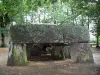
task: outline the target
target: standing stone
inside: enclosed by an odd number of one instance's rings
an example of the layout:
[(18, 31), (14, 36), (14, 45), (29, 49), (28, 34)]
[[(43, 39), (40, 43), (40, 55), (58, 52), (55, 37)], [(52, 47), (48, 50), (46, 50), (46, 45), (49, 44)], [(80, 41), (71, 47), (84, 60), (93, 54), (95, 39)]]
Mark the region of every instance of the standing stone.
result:
[(30, 59), (31, 57), (31, 52), (33, 45), (34, 44), (26, 44), (26, 49), (27, 55), (27, 59)]
[[(8, 64), (19, 65), (25, 65), (23, 64), (24, 60), (25, 62), (26, 63), (24, 56), (26, 56), (23, 51), (23, 46), (20, 46), (22, 45), (16, 43), (20, 43), (31, 43), (31, 42), (35, 44), (39, 44), (43, 44), (43, 46), (41, 45), (41, 47), (37, 46), (33, 46), (33, 48), (27, 47), (31, 49), (29, 51), (27, 50), (28, 57), (30, 57), (31, 55), (35, 55), (35, 54), (40, 56), (42, 52), (46, 52), (46, 50), (49, 46), (44, 46), (44, 44), (52, 44), (51, 48), (50, 46), (50, 50), (51, 55), (55, 57), (56, 56), (63, 59), (67, 58), (71, 58), (73, 61), (78, 62), (93, 62), (93, 58), (91, 50), (89, 44), (88, 45), (89, 39), (89, 32), (87, 28), (83, 26), (76, 26), (70, 25), (72, 26), (66, 25), (50, 25), (46, 24), (40, 25), (34, 24), (36, 25), (19, 25), (11, 26), (10, 31), (11, 35), (10, 36), (13, 43), (15, 43), (17, 44), (12, 44), (10, 49), (9, 47), (9, 51)], [(66, 44), (70, 45), (70, 48), (64, 45)], [(22, 60), (21, 62), (20, 64), (20, 60)], [(58, 45), (59, 43), (59, 47)], [(44, 48), (41, 48), (42, 47)]]
[(8, 58), (7, 65), (10, 66), (23, 66), (27, 64), (27, 60), (26, 49), (24, 45), (18, 44), (10, 44)]
[(71, 59), (76, 62), (80, 63), (84, 63), (87, 62), (85, 63), (89, 62), (93, 62), (93, 57), (92, 52), (90, 48), (90, 45), (87, 43), (75, 43), (70, 45), (71, 55)]
[(63, 50), (65, 57), (66, 58), (71, 59), (71, 55), (70, 46), (64, 46)]
[(58, 45), (60, 46), (54, 46), (48, 47), (49, 52), (50, 52), (53, 57), (57, 56), (62, 59), (71, 58), (70, 53), (70, 51), (69, 46), (62, 46)]
[(60, 50), (62, 50), (62, 46), (52, 46), (52, 51), (51, 52), (52, 56), (59, 56), (57, 57), (62, 58), (63, 54), (64, 53)]
[(57, 56), (62, 59), (65, 59), (64, 51), (63, 46), (52, 46), (52, 47), (50, 52), (53, 57)]

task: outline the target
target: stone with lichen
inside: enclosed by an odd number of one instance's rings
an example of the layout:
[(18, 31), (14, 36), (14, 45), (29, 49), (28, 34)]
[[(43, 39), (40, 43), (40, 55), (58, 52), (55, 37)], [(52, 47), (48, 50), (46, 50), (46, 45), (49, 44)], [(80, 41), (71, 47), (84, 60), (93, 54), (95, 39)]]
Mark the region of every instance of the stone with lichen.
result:
[(10, 30), (12, 41), (12, 42), (17, 43), (31, 43), (29, 42), (37, 43), (67, 43), (82, 42), (89, 42), (89, 34), (88, 29), (87, 29), (83, 26), (71, 26), (61, 25), (63, 26), (57, 25), (14, 25), (16, 26), (11, 26)]
[[(41, 51), (39, 47), (41, 47), (41, 49), (44, 44), (51, 44), (51, 47), (54, 47), (52, 48), (50, 48), (51, 54), (53, 56), (57, 55), (61, 58), (63, 59), (67, 58), (71, 58), (71, 59), (76, 61), (77, 62), (93, 62), (93, 58), (91, 50), (89, 44), (89, 32), (87, 28), (83, 26), (76, 26), (70, 25), (72, 26), (64, 25), (49, 25), (47, 24), (43, 25), (45, 24), (39, 25), (35, 24), (33, 25), (19, 25), (11, 26), (10, 31), (11, 42), (14, 44), (9, 47), (9, 50), (8, 65), (25, 65), (27, 61), (26, 58), (30, 57), (31, 56), (30, 53), (32, 50), (33, 56), (34, 54), (33, 52), (37, 52), (37, 49), (39, 54), (40, 55), (41, 55)], [(32, 49), (28, 47), (28, 43), (29, 45), (30, 43), (35, 44), (39, 44), (38, 49), (37, 48), (33, 47), (32, 46), (33, 50)], [(21, 45), (21, 44), (25, 44), (27, 45), (26, 47), (27, 49), (25, 52), (22, 46)], [(27, 55), (26, 56), (26, 52), (27, 50)]]

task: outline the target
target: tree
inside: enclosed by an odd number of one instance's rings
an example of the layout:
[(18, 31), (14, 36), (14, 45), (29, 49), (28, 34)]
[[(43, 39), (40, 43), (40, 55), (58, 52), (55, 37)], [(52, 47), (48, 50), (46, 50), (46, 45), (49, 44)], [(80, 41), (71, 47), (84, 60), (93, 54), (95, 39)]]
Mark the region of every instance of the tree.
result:
[[(3, 28), (7, 28), (6, 27), (10, 22), (10, 20), (8, 16), (8, 12), (5, 11), (5, 7), (1, 1), (0, 4), (0, 28), (5, 29)], [(1, 32), (0, 30), (1, 34), (1, 36), (2, 40), (1, 38), (2, 44), (1, 42), (1, 47), (5, 47), (6, 46), (5, 43), (5, 39), (4, 41), (5, 35), (4, 30), (2, 30)]]
[[(82, 1), (78, 0), (68, 0), (71, 5), (72, 5), (74, 9), (78, 10), (79, 14), (84, 15), (82, 16), (87, 16), (87, 22), (88, 20), (87, 24), (89, 29), (89, 23), (90, 21), (94, 21), (95, 23), (95, 25), (93, 29), (95, 30), (92, 30), (96, 33), (97, 43), (97, 48), (99, 45), (99, 41), (98, 41), (100, 33), (99, 35), (99, 30), (100, 22), (99, 24), (100, 16), (100, 0), (80, 0)], [(82, 19), (82, 21), (83, 21), (83, 20)]]
[[(36, 7), (40, 5), (39, 2), (40, 1), (33, 0), (27, 1), (29, 0), (0, 0), (0, 27), (3, 28), (7, 28), (8, 25), (12, 22), (16, 22), (17, 24), (21, 24), (25, 23), (25, 21), (24, 16), (28, 13), (29, 13), (30, 10), (34, 9), (35, 11)], [(4, 38), (5, 38), (4, 32), (3, 34), (2, 32), (1, 34), (2, 40), (1, 38), (2, 43), (1, 47), (4, 47), (5, 45), (4, 41), (5, 42)], [(33, 3), (36, 5), (32, 5)], [(31, 4), (31, 7), (30, 5)]]

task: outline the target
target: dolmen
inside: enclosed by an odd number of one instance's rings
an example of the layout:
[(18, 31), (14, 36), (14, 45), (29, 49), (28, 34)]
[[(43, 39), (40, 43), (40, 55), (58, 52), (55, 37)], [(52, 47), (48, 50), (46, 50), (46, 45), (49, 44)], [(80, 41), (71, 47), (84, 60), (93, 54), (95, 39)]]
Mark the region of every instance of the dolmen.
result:
[(80, 63), (84, 63), (93, 62), (93, 57), (92, 52), (89, 43), (90, 36), (89, 38), (89, 32), (87, 28), (83, 26), (66, 25), (62, 25), (44, 24), (31, 24), (29, 25), (15, 25), (10, 27), (10, 39), (11, 37), (9, 48), (8, 58), (7, 65), (10, 66), (22, 66), (27, 64), (27, 59), (29, 59), (32, 55), (35, 56), (40, 56), (44, 53), (47, 54), (48, 52), (48, 50), (52, 57), (56, 57), (63, 59), (72, 59), (72, 61)]

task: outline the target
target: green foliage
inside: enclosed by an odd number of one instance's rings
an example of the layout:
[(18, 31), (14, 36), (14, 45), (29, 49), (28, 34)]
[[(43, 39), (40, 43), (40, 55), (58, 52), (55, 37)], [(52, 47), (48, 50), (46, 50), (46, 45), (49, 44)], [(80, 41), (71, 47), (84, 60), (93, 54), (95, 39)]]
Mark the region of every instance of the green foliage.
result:
[(9, 34), (9, 30), (6, 28), (0, 28), (0, 34), (3, 34), (7, 36)]
[(44, 1), (46, 0), (1, 0), (0, 5), (0, 14), (3, 14), (8, 13), (8, 15), (11, 21), (13, 22), (13, 21), (21, 23), (20, 21), (22, 21), (23, 24), (24, 22), (24, 17), (28, 12), (29, 14), (30, 10), (37, 10), (37, 8), (44, 5), (44, 3), (47, 3), (49, 1), (47, 0), (47, 2)]
[(86, 11), (87, 9), (88, 11), (87, 7), (83, 9), (80, 9), (76, 7), (76, 6), (81, 7), (77, 5), (79, 4), (76, 3), (76, 5), (73, 0), (66, 0), (68, 1), (65, 0), (61, 1), (63, 0), (58, 0), (58, 1), (52, 4), (49, 4), (51, 5), (47, 8), (44, 9), (47, 9), (48, 12), (47, 12), (49, 15), (48, 14), (49, 18), (44, 18), (42, 22), (45, 23), (43, 22), (47, 23), (54, 22), (52, 23), (60, 24), (67, 23), (67, 25), (84, 25), (82, 26), (87, 25), (89, 24), (87, 18), (88, 16), (85, 15)]
[[(52, 20), (57, 22), (58, 23), (62, 23), (64, 22), (70, 24), (70, 23), (73, 24), (77, 25), (76, 20), (79, 15), (83, 15), (83, 16), (85, 15), (90, 17), (97, 16), (97, 12), (99, 15), (98, 9), (99, 11), (99, 7), (98, 2), (100, 1), (96, 2), (95, 0), (80, 0), (82, 1), (78, 0), (1, 0), (0, 7), (0, 11), (1, 9), (2, 13), (8, 13), (9, 18), (10, 16), (11, 21), (16, 21), (14, 22), (20, 23), (22, 22), (23, 23), (25, 22), (24, 15), (25, 17), (28, 13), (29, 14), (30, 11), (34, 11), (35, 10), (36, 12), (39, 7), (50, 7), (49, 13), (50, 13), (52, 18), (51, 18)], [(96, 5), (94, 4), (91, 3), (96, 3)], [(65, 7), (64, 9), (63, 11), (63, 7)], [(68, 10), (69, 9), (71, 10)]]

